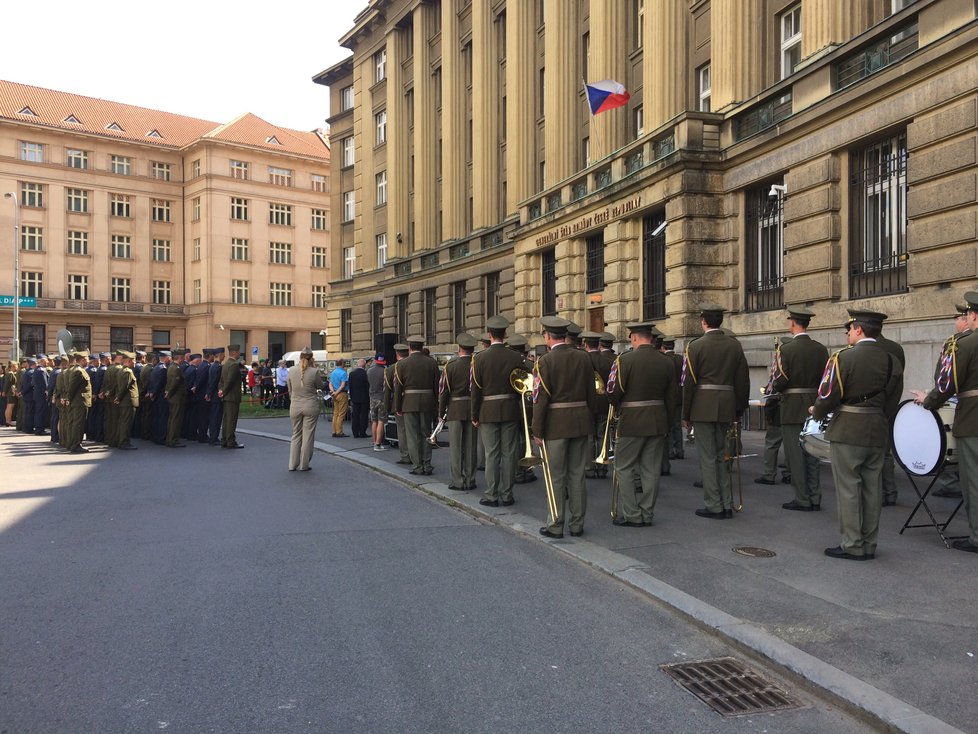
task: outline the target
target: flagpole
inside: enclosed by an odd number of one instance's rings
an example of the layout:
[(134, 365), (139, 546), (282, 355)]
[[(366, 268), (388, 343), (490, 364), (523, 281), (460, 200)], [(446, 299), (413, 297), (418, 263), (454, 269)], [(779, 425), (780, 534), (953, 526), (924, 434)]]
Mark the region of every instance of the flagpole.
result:
[[(591, 107), (590, 100), (588, 93), (586, 81), (582, 75), (582, 84), (585, 94), (585, 98), (590, 114), (589, 139), (593, 138), (596, 145), (600, 148), (599, 132), (595, 124), (595, 115)], [(593, 154), (590, 157), (592, 161), (597, 160)]]

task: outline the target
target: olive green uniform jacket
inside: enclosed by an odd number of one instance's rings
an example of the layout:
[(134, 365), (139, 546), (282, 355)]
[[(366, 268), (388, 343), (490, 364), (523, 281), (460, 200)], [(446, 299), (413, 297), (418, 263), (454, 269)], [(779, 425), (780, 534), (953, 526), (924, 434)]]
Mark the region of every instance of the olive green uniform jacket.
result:
[(535, 375), (537, 382), (534, 395), (533, 435), (546, 440), (583, 437), (588, 436), (592, 430), (594, 413), (598, 403), (591, 360), (587, 353), (565, 344), (558, 344), (537, 360)]
[(780, 365), (773, 384), (773, 390), (780, 395), (780, 420), (782, 424), (803, 424), (809, 417), (808, 409), (814, 404), (822, 374), (828, 358), (828, 350), (824, 345), (804, 333), (800, 333), (780, 348)]
[[(223, 394), (222, 401), (228, 403), (240, 403), (242, 399), (241, 388), (241, 374), (238, 361), (234, 358), (228, 357), (222, 364), (219, 388)], [(168, 369), (167, 382), (169, 385), (170, 379), (169, 370)]]
[(440, 375), (436, 360), (419, 352), (413, 352), (394, 365), (394, 387), (393, 408), (396, 413), (426, 413), (431, 414), (435, 412), (437, 401), (437, 393)]
[(465, 355), (452, 360), (445, 366), (440, 389), (439, 402), (439, 415), (446, 415), (446, 421), (471, 421), (470, 398), (469, 386), (472, 355)]
[[(619, 356), (614, 365), (608, 384), (608, 399), (619, 410), (617, 436), (655, 436), (667, 434), (675, 416), (679, 391), (673, 360), (650, 345), (642, 344), (637, 349)], [(654, 406), (647, 403), (659, 403)]]
[[(687, 346), (684, 367), (685, 373), (683, 385), (683, 420), (691, 422), (705, 422), (728, 423), (736, 420), (747, 407), (749, 396), (749, 371), (742, 347), (739, 341), (716, 330), (710, 330)], [(727, 386), (718, 390), (713, 386)]]
[(514, 369), (525, 369), (523, 356), (499, 342), (473, 356), (471, 372), (471, 419), (483, 423), (499, 423), (521, 421), (522, 417), (520, 406), (518, 401), (519, 395), (512, 386), (510, 377)]

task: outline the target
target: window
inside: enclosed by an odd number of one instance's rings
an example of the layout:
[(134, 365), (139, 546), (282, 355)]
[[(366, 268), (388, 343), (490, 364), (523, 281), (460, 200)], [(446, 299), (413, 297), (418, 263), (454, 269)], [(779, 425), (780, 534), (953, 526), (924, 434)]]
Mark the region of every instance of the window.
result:
[(484, 279), (485, 307), (485, 315), (487, 319), (499, 314), (499, 289), (500, 281), (499, 272), (485, 274)]
[(780, 17), (781, 39), (781, 79), (791, 76), (801, 59), (801, 5), (799, 4), (782, 13)]
[(585, 80), (589, 78), (590, 45), (590, 36), (589, 32), (585, 32), (582, 36), (581, 43), (581, 62), (582, 76)]
[(352, 351), (352, 309), (342, 309), (340, 314), (341, 318), (341, 351)]
[(356, 257), (355, 246), (343, 247), (343, 279), (352, 279), (354, 274), (356, 263)]
[(666, 317), (665, 262), (666, 239), (664, 226), (665, 220), (664, 210), (643, 218), (642, 224), (643, 290), (642, 312), (644, 320), (660, 319)]
[(387, 139), (387, 115), (386, 111), (381, 111), (375, 115), (376, 142), (377, 146), (386, 143)]
[(586, 238), (586, 292), (591, 293), (602, 291), (605, 287), (605, 250), (603, 232)]
[(194, 159), (191, 164), (191, 177), (194, 178), (201, 176), (201, 163), (200, 159)]
[(171, 202), (166, 200), (152, 199), (152, 220), (156, 222), (162, 222), (166, 223), (171, 222)]
[(353, 191), (348, 191), (343, 193), (343, 221), (344, 223), (353, 221), (355, 216), (355, 200)]
[(328, 251), (327, 247), (315, 246), (312, 249), (312, 259), (311, 266), (314, 268), (328, 268)]
[(111, 254), (113, 258), (126, 259), (131, 259), (132, 255), (131, 250), (131, 237), (126, 235), (111, 235)]
[(21, 225), (21, 249), (25, 251), (43, 251), (43, 228), (38, 226), (25, 226)]
[(311, 174), (311, 187), (314, 192), (328, 192), (328, 180), (327, 176), (319, 174)]
[(42, 324), (28, 324), (22, 323), (20, 327), (20, 350), (22, 354), (38, 354), (45, 352), (46, 337), (45, 326)]
[(231, 260), (246, 261), (250, 260), (249, 247), (249, 240), (245, 238), (231, 238)]
[(376, 335), (383, 333), (383, 301), (375, 301), (370, 304), (371, 308), (371, 333)]
[[(132, 327), (110, 327), (110, 351), (118, 350), (131, 350), (133, 347), (133, 331)], [(166, 344), (170, 343), (167, 340)]]
[(633, 25), (632, 44), (632, 49), (638, 49), (643, 47), (643, 40), (644, 36), (643, 32), (644, 20), (644, 0), (631, 0), (633, 8), (632, 14), (635, 20)]
[(556, 258), (555, 249), (551, 248), (541, 253), (542, 311), (542, 315), (547, 316), (557, 315), (556, 294)]
[(232, 178), (243, 180), (249, 180), (249, 163), (244, 161), (235, 160), (231, 159), (230, 162), (230, 174)]
[(325, 350), (325, 336), (317, 331), (310, 332), (310, 339), (309, 344), (314, 351), (319, 350)]
[(316, 230), (327, 230), (328, 216), (326, 209), (312, 209), (311, 220), (311, 229)]
[(114, 302), (129, 302), (131, 299), (131, 282), (130, 278), (124, 277), (113, 277), (111, 280), (111, 300)]
[(387, 233), (382, 233), (375, 236), (377, 268), (385, 267), (387, 263), (388, 254)]
[(151, 176), (156, 179), (164, 181), (171, 181), (171, 166), (169, 163), (157, 162), (151, 162)]
[(153, 239), (152, 244), (152, 260), (160, 262), (168, 262), (171, 258), (171, 241), (166, 239)]
[(26, 297), (43, 298), (43, 274), (39, 272), (31, 272), (21, 271), (20, 276), (20, 296)]
[(87, 300), (88, 296), (88, 282), (87, 275), (69, 274), (67, 286), (67, 299), (72, 300)]
[(292, 205), (269, 203), (269, 223), (277, 225), (292, 226)]
[(354, 89), (352, 85), (343, 88), (341, 91), (341, 111), (345, 111), (353, 109), (354, 105)]
[(91, 327), (87, 325), (76, 325), (68, 324), (66, 328), (72, 335), (74, 345), (78, 348), (88, 348), (91, 344)]
[(327, 305), (327, 293), (328, 287), (325, 285), (312, 285), (312, 308), (326, 309)]
[(129, 196), (118, 194), (110, 194), (110, 213), (112, 216), (129, 218), (131, 215), (131, 201)]
[(232, 280), (232, 303), (237, 304), (249, 304), (249, 284), (247, 280), (236, 280)]
[[(154, 346), (167, 347), (170, 345), (170, 330), (158, 330), (154, 329), (152, 332), (152, 343)], [(233, 342), (236, 343), (245, 343), (243, 342)], [(231, 338), (234, 339), (233, 333)]]
[(88, 255), (88, 232), (84, 231), (70, 230), (67, 233), (67, 253), (74, 255)]
[(385, 170), (375, 175), (376, 193), (376, 203), (378, 206), (387, 204), (387, 174)]
[(425, 339), (427, 343), (432, 344), (437, 342), (437, 320), (436, 313), (437, 293), (435, 288), (424, 289), (424, 321)]
[(634, 121), (635, 137), (636, 139), (640, 137), (644, 134), (644, 109), (643, 105), (637, 105), (634, 110)]
[(132, 160), (129, 156), (110, 155), (110, 172), (121, 175), (131, 175), (132, 171)]
[(249, 219), (249, 200), (244, 198), (232, 197), (231, 200), (231, 219), (245, 221)]
[(341, 148), (342, 146), (342, 167), (350, 167), (354, 165), (355, 161), (355, 142), (353, 137), (351, 136), (342, 139)]
[(25, 182), (21, 184), (21, 206), (26, 207), (43, 208), (43, 185), (36, 183)]
[(589, 166), (591, 162), (590, 145), (590, 141), (589, 136), (582, 139), (582, 156), (583, 164), (585, 168)]
[(200, 304), (202, 301), (202, 287), (200, 279), (194, 279), (192, 286), (192, 295), (194, 304)]
[(697, 84), (698, 106), (698, 111), (711, 112), (711, 65), (707, 64), (697, 69)]
[(399, 294), (397, 297), (397, 319), (398, 333), (402, 338), (406, 338), (408, 331), (408, 318), (409, 298), (408, 294)]
[(88, 191), (79, 189), (70, 188), (66, 190), (66, 197), (67, 211), (79, 213), (88, 213)]
[(26, 141), (20, 141), (20, 159), (24, 161), (35, 162), (44, 162), (44, 145), (39, 143)]
[(374, 54), (374, 59), (375, 73), (374, 82), (377, 83), (384, 80), (386, 77), (386, 68), (387, 58), (386, 49), (383, 49)]
[(453, 336), (465, 331), (466, 317), (465, 299), (466, 297), (466, 281), (460, 281), (452, 284), (452, 314)]
[(862, 298), (907, 290), (907, 145), (906, 132), (875, 143), (852, 153), (850, 163), (850, 298)]
[(269, 242), (269, 263), (273, 264), (292, 265), (292, 247), (291, 243), (279, 242)]
[(152, 287), (152, 303), (160, 305), (169, 305), (171, 302), (171, 285), (170, 281), (158, 280), (154, 280)]
[(293, 182), (293, 170), (269, 166), (268, 168), (269, 180), (270, 184), (282, 186), (291, 187)]
[(783, 304), (783, 256), (784, 252), (783, 237), (783, 197), (770, 198), (771, 182), (747, 192), (745, 277), (746, 285), (746, 309), (750, 311), (770, 310), (780, 308)]
[(66, 149), (66, 166), (77, 169), (89, 169), (89, 155), (87, 151), (76, 149)]
[(192, 221), (199, 221), (201, 217), (201, 197), (194, 197), (192, 200)]
[(192, 259), (195, 261), (199, 261), (201, 258), (201, 238), (193, 238), (192, 245)]
[(292, 287), (291, 283), (272, 282), (270, 285), (270, 305), (275, 306), (292, 306)]

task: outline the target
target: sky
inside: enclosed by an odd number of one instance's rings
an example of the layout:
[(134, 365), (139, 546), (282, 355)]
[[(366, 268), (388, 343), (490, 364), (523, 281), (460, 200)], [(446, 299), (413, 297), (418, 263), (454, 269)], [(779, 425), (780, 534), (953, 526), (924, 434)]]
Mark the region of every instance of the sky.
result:
[(248, 111), (275, 125), (306, 131), (324, 127), (329, 112), (328, 88), (312, 83), (311, 77), (351, 54), (337, 40), (352, 27), (354, 17), (366, 6), (367, 0), (276, 0), (268, 4), (223, 0), (172, 0), (166, 3), (80, 2), (76, 0), (41, 0), (6, 3), (3, 11), (4, 37), (0, 45), (0, 79), (120, 102), (225, 123)]

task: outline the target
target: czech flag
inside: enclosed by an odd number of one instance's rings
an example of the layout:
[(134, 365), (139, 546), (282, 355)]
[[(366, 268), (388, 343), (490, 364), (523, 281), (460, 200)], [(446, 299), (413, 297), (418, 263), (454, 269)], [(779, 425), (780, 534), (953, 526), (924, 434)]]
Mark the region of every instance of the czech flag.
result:
[(589, 105), (592, 116), (602, 112), (625, 106), (630, 99), (630, 95), (622, 84), (613, 80), (604, 80), (585, 85)]

